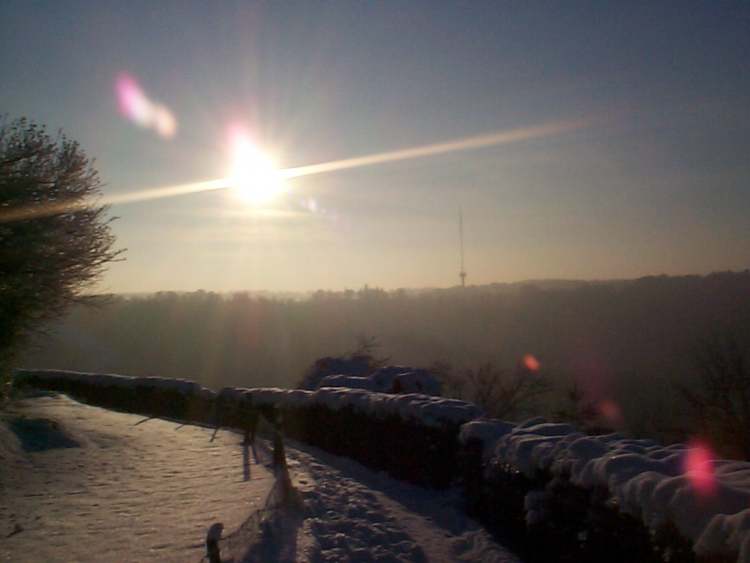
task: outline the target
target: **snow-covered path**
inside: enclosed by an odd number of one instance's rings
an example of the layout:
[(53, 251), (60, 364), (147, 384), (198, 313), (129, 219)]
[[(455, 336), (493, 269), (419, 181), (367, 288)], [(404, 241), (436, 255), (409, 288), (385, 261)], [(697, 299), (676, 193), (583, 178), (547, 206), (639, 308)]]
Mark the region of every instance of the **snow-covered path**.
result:
[(242, 445), (239, 435), (220, 431), (212, 442), (212, 430), (82, 405), (61, 395), (16, 401), (0, 420), (0, 560), (15, 562), (95, 561), (100, 562), (159, 561), (198, 562), (205, 553), (204, 542), (208, 527), (219, 520), (230, 534), (263, 504), (274, 479), (268, 470), (254, 459), (253, 450)]
[[(376, 561), (409, 562), (484, 561), (517, 563), (518, 559), (496, 543), (482, 527), (462, 513), (458, 493), (427, 490), (392, 479), (381, 473), (374, 472), (351, 460), (331, 455), (314, 448), (290, 441), (287, 452), (292, 479), (304, 502), (295, 525), (297, 545), (292, 560), (316, 562), (323, 561)], [(287, 529), (285, 534), (287, 543), (293, 536)]]
[(213, 522), (222, 522), (226, 530), (219, 546), (225, 563), (282, 561), (305, 562), (387, 561), (394, 562), (494, 561), (512, 563), (519, 561), (499, 545), (480, 526), (462, 513), (458, 493), (430, 491), (398, 481), (353, 462), (289, 440), (287, 450), (289, 470), (301, 503), (267, 512), (268, 520), (259, 527), (259, 509), (264, 507), (274, 480), (267, 467), (271, 457), (269, 446), (260, 440), (256, 449), (241, 445), (241, 435), (222, 429), (212, 439), (213, 430), (82, 405), (61, 395), (16, 401), (0, 418), (0, 560), (18, 562), (94, 561), (99, 562), (162, 561), (199, 562), (204, 554), (205, 531)]

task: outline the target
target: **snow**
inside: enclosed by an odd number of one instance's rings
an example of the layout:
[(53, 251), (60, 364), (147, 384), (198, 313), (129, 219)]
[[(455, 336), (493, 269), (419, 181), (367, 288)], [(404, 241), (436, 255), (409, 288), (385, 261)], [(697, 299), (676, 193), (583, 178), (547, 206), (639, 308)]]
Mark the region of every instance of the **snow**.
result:
[(517, 563), (518, 559), (494, 541), (480, 525), (466, 516), (461, 509), (460, 494), (456, 491), (440, 492), (430, 491), (392, 479), (381, 473), (374, 472), (351, 460), (331, 455), (312, 447), (290, 441), (286, 449), (293, 481), (303, 500), (304, 506), (298, 534), (298, 561), (389, 561), (415, 562), (476, 561), (507, 563)]
[(357, 389), (374, 390), (374, 386), (372, 381), (369, 377), (365, 377), (344, 375), (330, 375), (321, 380), (319, 387), (339, 387)]
[(361, 390), (338, 388), (322, 388), (314, 393), (313, 399), (315, 403), (337, 411), (345, 407), (351, 408), (357, 412), (380, 418), (396, 416), (406, 420), (411, 420), (429, 426), (439, 426), (447, 424), (461, 424), (482, 416), (483, 412), (475, 405), (462, 401), (418, 394), (397, 395), (382, 393), (375, 393)]
[(220, 521), (229, 531), (237, 528), (264, 503), (273, 482), (272, 476), (235, 434), (220, 432), (212, 442), (212, 429), (179, 424), (80, 404), (63, 396), (28, 398), (12, 403), (0, 420), (0, 489), (2, 496), (0, 511), (0, 560), (13, 562), (112, 561), (198, 561), (205, 553), (205, 536), (210, 526)]
[(438, 379), (432, 374), (426, 370), (415, 369), (397, 375), (394, 382), (393, 387), (400, 389), (400, 392), (413, 393), (421, 393), (436, 396), (441, 396), (441, 385)]
[(462, 445), (466, 446), (470, 441), (475, 440), (479, 441), (482, 446), (483, 459), (486, 461), (492, 454), (498, 441), (515, 427), (513, 423), (492, 419), (480, 419), (468, 422), (462, 425), (459, 434), (459, 440)]
[[(341, 387), (323, 387), (315, 391), (274, 389), (223, 389), (218, 395), (192, 382), (69, 372), (23, 371), (17, 379), (45, 382), (51, 386), (97, 386), (115, 389), (160, 389), (210, 399), (216, 396), (223, 409), (270, 407), (282, 409), (325, 408), (335, 412), (345, 408), (373, 418), (397, 417), (420, 425), (439, 428), (460, 426), (460, 442), (465, 445), (472, 439), (481, 441), (486, 467), (513, 466), (529, 479), (559, 477), (585, 489), (606, 490), (620, 511), (638, 518), (654, 531), (669, 523), (691, 542), (698, 553), (740, 553), (740, 561), (750, 562), (750, 463), (718, 459), (700, 444), (662, 446), (650, 440), (632, 439), (617, 433), (588, 437), (567, 424), (553, 424), (537, 418), (516, 424), (484, 419), (482, 411), (472, 403), (421, 394), (393, 394)], [(162, 439), (167, 422), (155, 420), (110, 432), (107, 425), (116, 425), (111, 417), (134, 417), (99, 409), (100, 423), (87, 422), (92, 408), (68, 401), (66, 408), (80, 414), (69, 416), (62, 428), (43, 422), (12, 422), (0, 427), (0, 447), (4, 468), (0, 484), (11, 493), (16, 510), (1, 508), (0, 521), (9, 529), (8, 543), (14, 544), (34, 535), (25, 515), (41, 516), (24, 493), (37, 489), (62, 507), (57, 513), (62, 526), (49, 533), (49, 545), (81, 550), (92, 538), (87, 536), (85, 542), (68, 544), (61, 538), (83, 514), (101, 513), (98, 502), (81, 511), (66, 495), (73, 490), (86, 492), (79, 499), (92, 497), (82, 474), (115, 490), (123, 482), (144, 498), (143, 505), (156, 502), (157, 508), (174, 508), (168, 496), (141, 486), (157, 478), (143, 476), (152, 466), (163, 469), (170, 475), (195, 480), (197, 488), (210, 487), (214, 477), (234, 472), (235, 464), (216, 470), (219, 454), (197, 446), (198, 436), (205, 441), (205, 429), (181, 430), (188, 441)], [(525, 517), (530, 524), (543, 520), (544, 490), (527, 494)], [(33, 405), (47, 405), (52, 414), (38, 419), (56, 421), (63, 399), (40, 399)], [(164, 514), (143, 532), (137, 546), (145, 539), (154, 543), (163, 519), (171, 519)], [(185, 536), (175, 531), (163, 545), (175, 549), (185, 549)], [(200, 514), (201, 527), (208, 525), (206, 510), (219, 504), (208, 503), (190, 514)], [(44, 433), (46, 442), (19, 441), (18, 435)], [(180, 495), (190, 507), (201, 498), (202, 490)], [(401, 367), (389, 367), (377, 376), (382, 380), (397, 376)], [(173, 478), (158, 483), (158, 491), (177, 491)], [(111, 458), (114, 454), (129, 464), (125, 475)], [(55, 458), (60, 458), (62, 485), (56, 485)], [(239, 452), (230, 448), (220, 455), (229, 460)], [(100, 520), (106, 528), (115, 516), (107, 513)], [(416, 556), (406, 544), (399, 557)], [(158, 427), (161, 431), (149, 438), (144, 429)], [(336, 540), (320, 549), (341, 549)], [(201, 474), (211, 474), (209, 481), (197, 483)], [(169, 470), (165, 455), (178, 466)], [(149, 447), (163, 453), (145, 455)], [(85, 447), (87, 453), (79, 459), (78, 452)], [(123, 514), (133, 519), (129, 507)], [(47, 472), (47, 481), (38, 476)], [(139, 477), (134, 483), (133, 470)]]
[(280, 409), (322, 407), (335, 411), (347, 408), (359, 413), (378, 418), (394, 416), (428, 426), (437, 427), (447, 425), (460, 425), (484, 414), (476, 405), (462, 401), (418, 394), (407, 394), (401, 395), (373, 392), (361, 389), (353, 389), (342, 387), (325, 387), (312, 392), (296, 389), (261, 388), (257, 389), (223, 389), (219, 394), (225, 405), (264, 407), (275, 407)]
[(414, 393), (423, 393), (429, 395), (439, 396), (441, 393), (441, 387), (440, 383), (434, 375), (427, 370), (402, 366), (386, 366), (373, 372), (369, 377), (374, 382), (373, 390), (381, 392), (395, 392), (398, 388), (401, 392)]
[(17, 370), (14, 378), (17, 383), (23, 384), (25, 380), (31, 379), (38, 380), (43, 388), (45, 383), (50, 384), (66, 382), (82, 385), (100, 387), (107, 387), (132, 390), (145, 387), (174, 392), (184, 395), (194, 395), (209, 399), (215, 396), (214, 392), (192, 381), (170, 378), (148, 377), (135, 377), (113, 374), (106, 374), (53, 370)]
[[(366, 415), (382, 418), (396, 416), (429, 426), (459, 425), (482, 416), (483, 412), (475, 405), (462, 401), (415, 393), (405, 394), (378, 393), (359, 389), (351, 389), (343, 387), (325, 387), (314, 391), (295, 389), (261, 388), (252, 389), (232, 388), (222, 389), (219, 394), (223, 406), (233, 408), (266, 407), (289, 408), (320, 406), (335, 410), (349, 408)], [(105, 374), (93, 374), (77, 372), (48, 370), (19, 370), (14, 380), (21, 385), (28, 381), (37, 381), (40, 386), (53, 388), (60, 385), (74, 384), (84, 386), (127, 389), (135, 391), (146, 386), (153, 389), (177, 392), (210, 400), (216, 398), (217, 394), (193, 382), (153, 377), (144, 378)], [(401, 371), (405, 368), (398, 366), (384, 369), (381, 377)]]
[(705, 556), (713, 554), (729, 555), (734, 551), (739, 551), (739, 561), (750, 561), (750, 507), (734, 514), (718, 514), (711, 519), (696, 543), (695, 550), (698, 555)]
[(325, 376), (334, 375), (365, 376), (371, 369), (371, 360), (370, 356), (364, 355), (356, 355), (349, 357), (326, 357), (318, 359), (305, 376), (300, 386), (306, 390), (314, 390), (320, 387), (320, 382)]
[(416, 393), (434, 396), (441, 396), (441, 385), (437, 378), (427, 370), (402, 366), (387, 366), (377, 370), (368, 376), (358, 376), (346, 374), (334, 374), (324, 377), (317, 386), (317, 388), (330, 387), (339, 387), (355, 389), (364, 389), (384, 393)]
[[(218, 541), (223, 562), (279, 561), (316, 562), (329, 561), (392, 561), (396, 562), (491, 561), (514, 563), (518, 561), (461, 511), (460, 493), (430, 491), (394, 480), (351, 461), (288, 440), (286, 448), (290, 472), (301, 503), (293, 506), (268, 508), (274, 479), (264, 464), (271, 458), (270, 446), (259, 439), (256, 449), (241, 445), (239, 434), (213, 430), (83, 405), (61, 395), (16, 400), (0, 421), (0, 484), (4, 499), (0, 507), (0, 530), (6, 538), (0, 545), (0, 559), (17, 562), (96, 561), (199, 561), (204, 554), (207, 534)], [(226, 394), (243, 398), (247, 393), (232, 392)], [(276, 392), (261, 394), (266, 400)]]
[[(498, 421), (473, 421), (461, 429), (461, 439), (464, 444), (473, 436), (485, 445), (485, 458), (513, 466), (530, 479), (545, 475), (559, 476), (570, 479), (571, 483), (586, 489), (602, 488), (608, 491), (621, 511), (639, 518), (647, 526), (655, 530), (666, 524), (674, 525), (682, 536), (691, 540), (697, 553), (740, 553), (740, 561), (750, 561), (750, 463), (716, 459), (707, 451), (699, 451), (701, 462), (699, 468), (691, 466), (697, 446), (678, 444), (663, 447), (651, 440), (631, 439), (618, 434), (587, 437), (568, 424), (551, 424), (535, 419), (514, 426)], [(544, 494), (540, 491), (532, 491), (526, 497), (527, 523), (538, 523), (543, 516), (541, 508)]]

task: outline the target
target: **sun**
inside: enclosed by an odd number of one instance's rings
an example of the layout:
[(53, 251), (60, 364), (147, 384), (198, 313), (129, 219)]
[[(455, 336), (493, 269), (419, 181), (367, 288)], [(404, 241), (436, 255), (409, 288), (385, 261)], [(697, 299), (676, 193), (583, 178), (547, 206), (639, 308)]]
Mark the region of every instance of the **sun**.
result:
[(272, 202), (286, 191), (284, 177), (275, 160), (269, 155), (265, 153), (245, 135), (238, 135), (233, 140), (231, 165), (228, 180), (229, 187), (234, 195), (239, 199), (254, 206), (266, 205)]

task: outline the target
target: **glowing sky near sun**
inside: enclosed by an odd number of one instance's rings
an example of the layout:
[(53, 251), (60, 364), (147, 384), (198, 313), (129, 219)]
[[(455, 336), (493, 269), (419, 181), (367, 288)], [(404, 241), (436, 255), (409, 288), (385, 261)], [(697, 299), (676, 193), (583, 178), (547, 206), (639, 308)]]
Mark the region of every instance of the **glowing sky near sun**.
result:
[[(118, 245), (128, 249), (126, 261), (110, 267), (101, 289), (119, 291), (267, 289), (313, 290), (318, 288), (448, 286), (460, 283), (456, 212), (463, 207), (468, 284), (536, 278), (614, 278), (744, 269), (750, 252), (746, 215), (750, 202), (748, 158), (750, 75), (745, 68), (750, 39), (745, 26), (750, 6), (704, 3), (686, 10), (680, 1), (626, 6), (616, 2), (565, 6), (475, 4), (437, 7), (429, 1), (403, 5), (320, 5), (308, 3), (152, 3), (147, 6), (71, 1), (0, 4), (0, 64), (11, 80), (0, 81), (0, 101), (10, 117), (25, 115), (75, 139), (94, 158), (104, 184), (103, 202), (111, 204)], [(227, 135), (232, 126), (241, 126), (256, 149), (256, 166), (235, 166)], [(264, 193), (229, 189), (231, 178), (270, 177), (277, 166), (283, 171), (283, 190)]]

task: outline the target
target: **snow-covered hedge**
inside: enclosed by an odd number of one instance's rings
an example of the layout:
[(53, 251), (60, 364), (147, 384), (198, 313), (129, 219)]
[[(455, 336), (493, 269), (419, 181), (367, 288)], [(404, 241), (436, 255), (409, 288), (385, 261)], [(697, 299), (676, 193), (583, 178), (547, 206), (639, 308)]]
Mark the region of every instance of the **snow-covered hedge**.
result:
[(482, 416), (483, 412), (477, 406), (463, 401), (417, 394), (398, 395), (372, 392), (362, 389), (342, 388), (323, 388), (313, 391), (294, 389), (262, 388), (245, 389), (241, 388), (225, 388), (218, 393), (227, 403), (257, 408), (266, 407), (284, 409), (321, 407), (336, 412), (346, 409), (380, 420), (390, 417), (395, 417), (425, 426), (435, 427), (458, 426)]
[[(481, 482), (466, 489), (475, 510), (491, 521), (500, 507), (490, 505), (500, 502), (507, 517), (491, 524), (541, 536), (540, 545), (567, 545), (566, 552), (575, 552), (577, 560), (597, 560), (606, 554), (608, 560), (735, 561), (750, 562), (750, 463), (714, 459), (704, 446), (678, 444), (664, 447), (650, 440), (631, 439), (618, 434), (586, 436), (567, 424), (552, 424), (536, 419), (516, 425), (498, 421), (474, 421), (462, 426), (460, 438), (468, 459), (467, 467)], [(614, 540), (618, 542), (617, 552), (607, 551)]]
[(522, 538), (518, 545), (531, 546), (529, 560), (560, 561), (651, 561), (750, 562), (750, 463), (715, 459), (700, 445), (661, 446), (650, 440), (636, 440), (617, 434), (586, 436), (567, 424), (552, 424), (536, 418), (518, 424), (482, 418), (481, 409), (469, 403), (419, 394), (388, 394), (348, 388), (321, 388), (317, 390), (251, 389), (226, 388), (217, 393), (190, 381), (42, 370), (18, 370), (13, 383), (64, 392), (91, 404), (154, 416), (162, 416), (253, 430), (260, 414), (283, 427), (288, 435), (412, 482), (443, 488), (462, 478), (468, 503), (487, 526), (509, 541)]
[(347, 357), (326, 357), (318, 359), (307, 372), (298, 386), (299, 388), (307, 390), (314, 390), (320, 387), (321, 380), (330, 375), (340, 374), (352, 376), (358, 376), (365, 377), (372, 369), (372, 359), (369, 355), (363, 354), (357, 354)]
[(40, 370), (21, 370), (16, 373), (15, 385), (28, 385), (65, 392), (80, 400), (101, 406), (156, 416), (165, 416), (243, 429), (253, 433), (260, 413), (273, 423), (282, 425), (288, 435), (338, 454), (354, 458), (369, 466), (385, 470), (399, 478), (436, 487), (446, 487), (457, 478), (458, 434), (461, 425), (482, 415), (482, 411), (475, 405), (461, 401), (418, 394), (387, 394), (347, 388), (323, 388), (313, 391), (266, 388), (254, 389), (226, 388), (216, 393), (188, 381)]
[(388, 366), (375, 370), (372, 374), (365, 376), (360, 376), (348, 374), (334, 374), (323, 377), (316, 388), (331, 387), (339, 387), (357, 389), (363, 389), (383, 393), (395, 393), (408, 394), (415, 393), (434, 396), (441, 396), (441, 385), (439, 380), (428, 370), (403, 366)]
[(100, 374), (53, 370), (18, 370), (14, 376), (14, 385), (20, 386), (24, 385), (63, 392), (81, 401), (100, 406), (153, 416), (161, 416), (207, 423), (212, 415), (215, 396), (214, 392), (192, 381), (152, 377), (133, 377), (110, 374)]
[(399, 395), (376, 393), (360, 389), (340, 388), (322, 388), (315, 391), (275, 389), (224, 389), (218, 393), (218, 400), (222, 406), (216, 412), (232, 421), (237, 417), (237, 413), (257, 410), (270, 420), (283, 422), (284, 431), (287, 435), (337, 454), (353, 458), (373, 468), (385, 470), (395, 477), (421, 484), (437, 487), (446, 487), (457, 478), (458, 434), (461, 425), (482, 415), (480, 409), (474, 405), (460, 401), (417, 394)]

